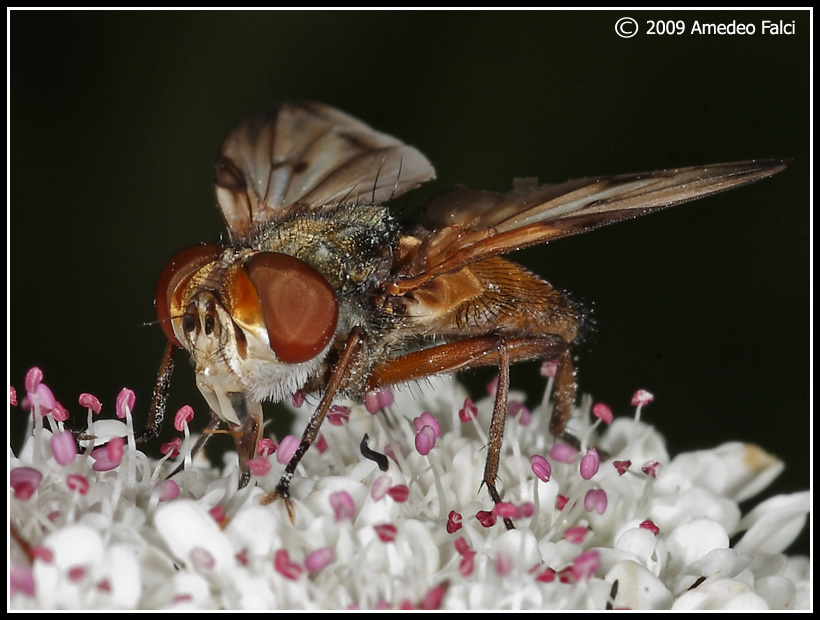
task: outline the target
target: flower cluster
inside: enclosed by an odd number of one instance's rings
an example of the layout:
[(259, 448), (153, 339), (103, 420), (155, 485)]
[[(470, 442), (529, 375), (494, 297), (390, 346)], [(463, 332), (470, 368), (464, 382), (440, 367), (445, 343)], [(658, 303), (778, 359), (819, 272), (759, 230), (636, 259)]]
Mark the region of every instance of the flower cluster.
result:
[[(221, 469), (191, 455), (190, 408), (183, 408), (174, 419), (180, 438), (166, 445), (159, 461), (147, 457), (134, 444), (132, 391), (123, 390), (111, 416), (93, 395), (81, 394), (78, 404), (87, 410), (87, 431), (76, 437), (64, 428), (65, 410), (34, 369), (26, 380), (25, 415), (31, 415), (30, 436), (19, 454), (10, 456), (11, 607), (15, 609), (245, 609), (801, 609), (810, 607), (809, 559), (781, 553), (804, 527), (809, 507), (808, 493), (774, 497), (743, 516), (737, 504), (759, 493), (781, 471), (783, 463), (753, 445), (734, 443), (670, 458), (658, 431), (633, 417), (614, 417), (608, 406), (584, 401), (572, 421), (581, 450), (556, 443), (548, 432), (549, 403), (526, 406), (520, 394), (511, 394), (499, 475), (502, 502), (493, 506), (482, 485), (492, 395), (473, 404), (460, 385), (446, 378), (420, 394), (408, 390), (370, 394), (363, 405), (351, 402), (336, 407), (317, 444), (303, 459), (292, 482), (293, 522), (282, 501), (266, 505), (261, 500), (276, 486), (306, 418), (303, 410), (290, 437), (264, 440), (251, 464), (252, 484), (239, 490), (236, 454), (228, 454)], [(638, 410), (652, 401), (644, 392), (633, 401)]]

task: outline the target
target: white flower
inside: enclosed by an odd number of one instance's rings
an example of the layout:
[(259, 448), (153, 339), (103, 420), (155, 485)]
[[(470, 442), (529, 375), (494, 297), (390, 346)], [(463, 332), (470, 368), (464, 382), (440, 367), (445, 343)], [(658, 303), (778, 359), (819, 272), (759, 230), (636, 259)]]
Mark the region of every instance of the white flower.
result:
[[(283, 502), (259, 503), (275, 487), (284, 468), (273, 454), (252, 485), (238, 491), (235, 454), (220, 472), (199, 459), (167, 483), (163, 481), (175, 465), (126, 448), (111, 471), (95, 471), (84, 442), (78, 456), (63, 466), (51, 455), (51, 434), (61, 429), (38, 423), (19, 456), (9, 456), (13, 479), (10, 497), (12, 609), (374, 609), (378, 608), (501, 609), (807, 609), (811, 597), (808, 559), (782, 555), (804, 526), (810, 503), (808, 492), (771, 498), (744, 516), (737, 505), (765, 488), (783, 467), (780, 461), (752, 445), (734, 443), (670, 458), (657, 431), (643, 423), (619, 417), (600, 435), (593, 432), (588, 399), (576, 413), (573, 430), (583, 441), (581, 453), (554, 449), (542, 406), (513, 407), (519, 418), (507, 420), (499, 479), (503, 503), (495, 507), (481, 486), (492, 398), (477, 402), (477, 420), (461, 422), (466, 394), (454, 380), (440, 380), (425, 388), (397, 390), (386, 410), (374, 416), (362, 404), (348, 403), (349, 419), (342, 426), (323, 426), (324, 452), (314, 446), (303, 459), (291, 486), (295, 515), (292, 523)], [(119, 438), (131, 432), (123, 423), (92, 421), (95, 435)], [(359, 447), (366, 432), (370, 450), (391, 455), (387, 473), (362, 454)], [(182, 463), (194, 439), (186, 438), (177, 462)], [(300, 412), (293, 432), (300, 435), (306, 413)], [(501, 519), (511, 518), (517, 529), (507, 531)]]

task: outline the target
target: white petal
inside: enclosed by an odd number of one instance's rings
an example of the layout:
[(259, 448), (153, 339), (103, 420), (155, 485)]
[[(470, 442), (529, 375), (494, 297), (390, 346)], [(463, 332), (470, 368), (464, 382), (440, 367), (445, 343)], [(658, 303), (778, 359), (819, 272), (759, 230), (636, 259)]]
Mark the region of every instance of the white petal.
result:
[(105, 567), (103, 571), (97, 570), (96, 577), (98, 583), (104, 578), (110, 587), (110, 592), (105, 596), (100, 596), (105, 602), (105, 607), (111, 609), (136, 609), (142, 592), (142, 581), (138, 557), (139, 551), (136, 547), (118, 544), (111, 547), (107, 550), (104, 563)]
[(717, 522), (707, 519), (698, 519), (682, 524), (673, 530), (666, 538), (666, 543), (670, 556), (669, 569), (678, 571), (700, 559), (715, 549), (727, 548), (729, 544), (729, 537), (725, 530)]
[(112, 419), (95, 420), (93, 425), (94, 443), (95, 446), (104, 444), (116, 437), (125, 437), (127, 434), (127, 428), (126, 424), (118, 420)]
[(695, 487), (679, 493), (672, 493), (665, 495), (660, 494), (653, 500), (650, 515), (652, 519), (663, 532), (695, 519), (707, 519), (718, 523), (727, 531), (733, 531), (737, 526), (741, 517), (740, 509), (735, 502), (714, 493), (706, 489)]
[(667, 560), (667, 554), (665, 542), (657, 537), (649, 530), (638, 527), (634, 527), (623, 532), (615, 542), (615, 549), (622, 550), (629, 553), (633, 559), (655, 575), (660, 575)]
[(258, 555), (272, 554), (274, 550), (282, 547), (282, 537), (279, 531), (281, 522), (276, 517), (273, 511), (266, 507), (255, 505), (243, 507), (228, 524), (224, 531), (225, 535), (231, 543), (233, 548), (238, 551), (245, 549), (250, 553)]
[(617, 564), (608, 572), (605, 579), (611, 583), (618, 580), (618, 589), (614, 604), (615, 608), (623, 608), (637, 610), (670, 609), (674, 599), (673, 595), (660, 579), (638, 563), (631, 561), (625, 561)]
[(516, 568), (520, 571), (526, 573), (534, 566), (541, 561), (536, 539), (533, 533), (528, 530), (517, 529), (504, 532), (489, 544), (489, 549), (493, 559), (501, 553), (506, 554)]
[(805, 525), (810, 505), (810, 497), (808, 491), (786, 495), (781, 495), (768, 499), (756, 507), (742, 519), (736, 530), (748, 530), (735, 547), (740, 552), (752, 554), (767, 554), (780, 553), (788, 547), (800, 533)]
[[(86, 607), (94, 586), (93, 574), (102, 562), (104, 555), (103, 541), (97, 532), (83, 525), (71, 525), (50, 533), (43, 541), (42, 546), (53, 551), (52, 562), (35, 561), (33, 568), (39, 609), (78, 609)], [(68, 578), (68, 571), (74, 568), (83, 569), (87, 575), (75, 581)]]
[(180, 499), (163, 504), (157, 511), (154, 521), (156, 528), (176, 558), (184, 565), (191, 566), (191, 552), (199, 549), (205, 550), (214, 560), (213, 570), (222, 570), (235, 566), (235, 559), (231, 544), (205, 506), (193, 501)]
[(727, 443), (715, 449), (728, 465), (731, 475), (722, 493), (738, 502), (744, 501), (754, 496), (767, 487), (782, 471), (785, 465), (782, 461), (753, 444), (733, 443)]
[(600, 443), (601, 447), (611, 455), (615, 455), (619, 458), (630, 458), (635, 466), (651, 460), (657, 461), (663, 465), (669, 463), (669, 457), (663, 437), (652, 427), (642, 423), (635, 424), (634, 420), (627, 418), (615, 418), (602, 437)]
[(674, 610), (709, 610), (732, 609), (767, 609), (765, 601), (759, 596), (753, 593), (745, 583), (728, 579), (719, 579), (712, 581), (707, 581), (681, 595), (675, 602), (672, 608)]
[(755, 590), (766, 602), (770, 609), (793, 609), (796, 592), (795, 584), (790, 580), (784, 577), (772, 576), (758, 580), (755, 586)]
[(53, 564), (62, 571), (73, 567), (82, 566), (93, 566), (102, 560), (104, 551), (103, 542), (97, 531), (83, 525), (74, 525), (65, 527), (52, 533), (43, 541), (43, 545), (53, 551)]

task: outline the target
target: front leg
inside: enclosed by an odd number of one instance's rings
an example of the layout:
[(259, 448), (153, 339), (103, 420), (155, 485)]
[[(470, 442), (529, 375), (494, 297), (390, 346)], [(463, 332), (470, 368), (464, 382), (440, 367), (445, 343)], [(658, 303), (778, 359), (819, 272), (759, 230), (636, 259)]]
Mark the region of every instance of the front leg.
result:
[(289, 487), (296, 469), (299, 463), (304, 455), (317, 438), (319, 431), (334, 398), (345, 384), (350, 369), (357, 357), (365, 341), (365, 337), (359, 327), (355, 327), (350, 334), (338, 362), (334, 366), (319, 405), (312, 415), (303, 433), (300, 444), (287, 466), (275, 490), (267, 494), (260, 502), (264, 505), (269, 504), (281, 498), (285, 500), (291, 521), (295, 521), (295, 514), (289, 494)]

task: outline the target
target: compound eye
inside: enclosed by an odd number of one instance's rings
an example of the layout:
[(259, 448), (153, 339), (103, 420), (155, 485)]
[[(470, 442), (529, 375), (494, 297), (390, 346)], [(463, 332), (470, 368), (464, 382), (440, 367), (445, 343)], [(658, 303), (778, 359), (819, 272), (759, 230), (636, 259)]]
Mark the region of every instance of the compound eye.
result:
[(285, 254), (268, 252), (253, 255), (244, 266), (260, 300), (263, 316), (271, 347), (279, 360), (288, 363), (301, 363), (313, 359), (329, 344), (335, 331), (338, 318), (338, 303), (335, 292), (325, 278), (305, 262)]
[(160, 325), (169, 341), (178, 346), (182, 346), (177, 338), (173, 328), (173, 319), (183, 317), (183, 329), (188, 332), (183, 315), (185, 309), (181, 306), (186, 301), (178, 298), (189, 278), (202, 267), (216, 258), (222, 249), (218, 246), (213, 244), (203, 244), (189, 247), (177, 253), (164, 267), (157, 284), (155, 296), (155, 306)]

